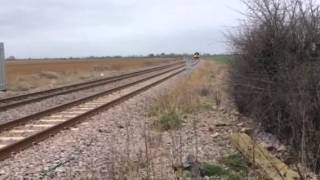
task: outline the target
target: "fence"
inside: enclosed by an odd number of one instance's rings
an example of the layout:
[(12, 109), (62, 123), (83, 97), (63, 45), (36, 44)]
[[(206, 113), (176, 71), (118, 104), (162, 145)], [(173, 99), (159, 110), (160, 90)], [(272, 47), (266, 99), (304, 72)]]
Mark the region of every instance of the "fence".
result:
[(5, 59), (4, 48), (4, 44), (2, 43), (0, 43), (0, 91), (3, 90), (7, 89), (6, 88), (5, 75)]

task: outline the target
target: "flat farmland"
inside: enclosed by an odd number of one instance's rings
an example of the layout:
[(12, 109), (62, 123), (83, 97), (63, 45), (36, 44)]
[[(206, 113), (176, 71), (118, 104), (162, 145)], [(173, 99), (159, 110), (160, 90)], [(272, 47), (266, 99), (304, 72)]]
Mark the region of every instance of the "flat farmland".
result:
[(103, 76), (108, 76), (141, 68), (158, 65), (172, 61), (177, 60), (176, 58), (106, 58), (104, 59), (77, 59), (67, 60), (63, 59), (47, 60), (23, 60), (7, 61), (6, 66), (6, 77), (9, 91), (24, 91), (37, 88), (49, 88), (54, 86), (77, 82), (97, 78)]

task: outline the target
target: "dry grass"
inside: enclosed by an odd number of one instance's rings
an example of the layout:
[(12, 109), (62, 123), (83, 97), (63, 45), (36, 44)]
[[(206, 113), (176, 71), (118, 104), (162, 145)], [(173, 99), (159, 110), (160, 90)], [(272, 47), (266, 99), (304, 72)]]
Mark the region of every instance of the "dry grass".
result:
[(176, 59), (166, 58), (126, 58), (116, 59), (110, 58), (108, 59), (101, 59), (97, 60), (95, 59), (73, 60), (47, 60), (49, 61), (39, 60), (11, 61), (7, 62), (6, 66), (8, 89), (12, 91), (23, 91), (41, 87), (48, 88), (57, 85), (61, 85), (88, 79), (93, 79), (103, 75), (111, 75), (115, 73), (143, 67), (156, 65)]
[(150, 106), (149, 115), (158, 117), (156, 123), (155, 121), (155, 126), (161, 130), (165, 130), (174, 129), (178, 128), (181, 124), (181, 120), (185, 114), (189, 114), (195, 112), (204, 108), (210, 108), (220, 106), (223, 96), (221, 83), (219, 83), (218, 79), (222, 71), (218, 69), (223, 69), (225, 70), (227, 65), (222, 64), (212, 61), (206, 61), (201, 64), (199, 68), (195, 70), (192, 74), (187, 76), (183, 78), (169, 90), (161, 94), (155, 98), (154, 105)]
[(100, 75), (96, 72), (88, 73), (83, 72), (85, 73), (78, 72), (80, 73), (68, 72), (58, 72), (46, 71), (42, 71), (42, 72), (29, 75), (22, 76), (18, 76), (15, 81), (10, 82), (8, 90), (17, 92), (22, 91), (27, 91), (33, 89), (45, 87), (43, 88), (51, 88), (55, 86), (58, 86), (70, 83), (80, 82), (81, 81), (96, 78)]

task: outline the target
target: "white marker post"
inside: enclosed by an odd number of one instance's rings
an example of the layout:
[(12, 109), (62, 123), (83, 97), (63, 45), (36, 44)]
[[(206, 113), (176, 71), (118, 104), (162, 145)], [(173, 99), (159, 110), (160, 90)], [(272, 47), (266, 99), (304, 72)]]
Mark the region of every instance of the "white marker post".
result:
[(6, 79), (5, 74), (6, 76), (5, 71), (5, 60), (4, 45), (3, 43), (0, 43), (0, 91), (6, 90)]

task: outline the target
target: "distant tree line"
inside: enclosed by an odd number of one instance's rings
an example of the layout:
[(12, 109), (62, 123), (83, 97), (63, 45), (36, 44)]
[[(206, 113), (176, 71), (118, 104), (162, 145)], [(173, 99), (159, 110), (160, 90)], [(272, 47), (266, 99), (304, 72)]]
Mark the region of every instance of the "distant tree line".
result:
[[(147, 55), (135, 55), (123, 56), (119, 55), (111, 56), (97, 56), (79, 57), (71, 57), (73, 56), (66, 58), (65, 57), (59, 58), (49, 58), (43, 57), (45, 58), (40, 58), (37, 60), (69, 60), (94, 59), (99, 59), (118, 58), (157, 58), (177, 58), (187, 56), (192, 56), (193, 53), (181, 53), (183, 54), (175, 53), (151, 53)], [(8, 60), (15, 60), (17, 59), (13, 56), (11, 56), (6, 59)], [(207, 53), (204, 54), (200, 56), (211, 56), (211, 54)], [(36, 60), (38, 59), (32, 58), (28, 58), (24, 60)]]

